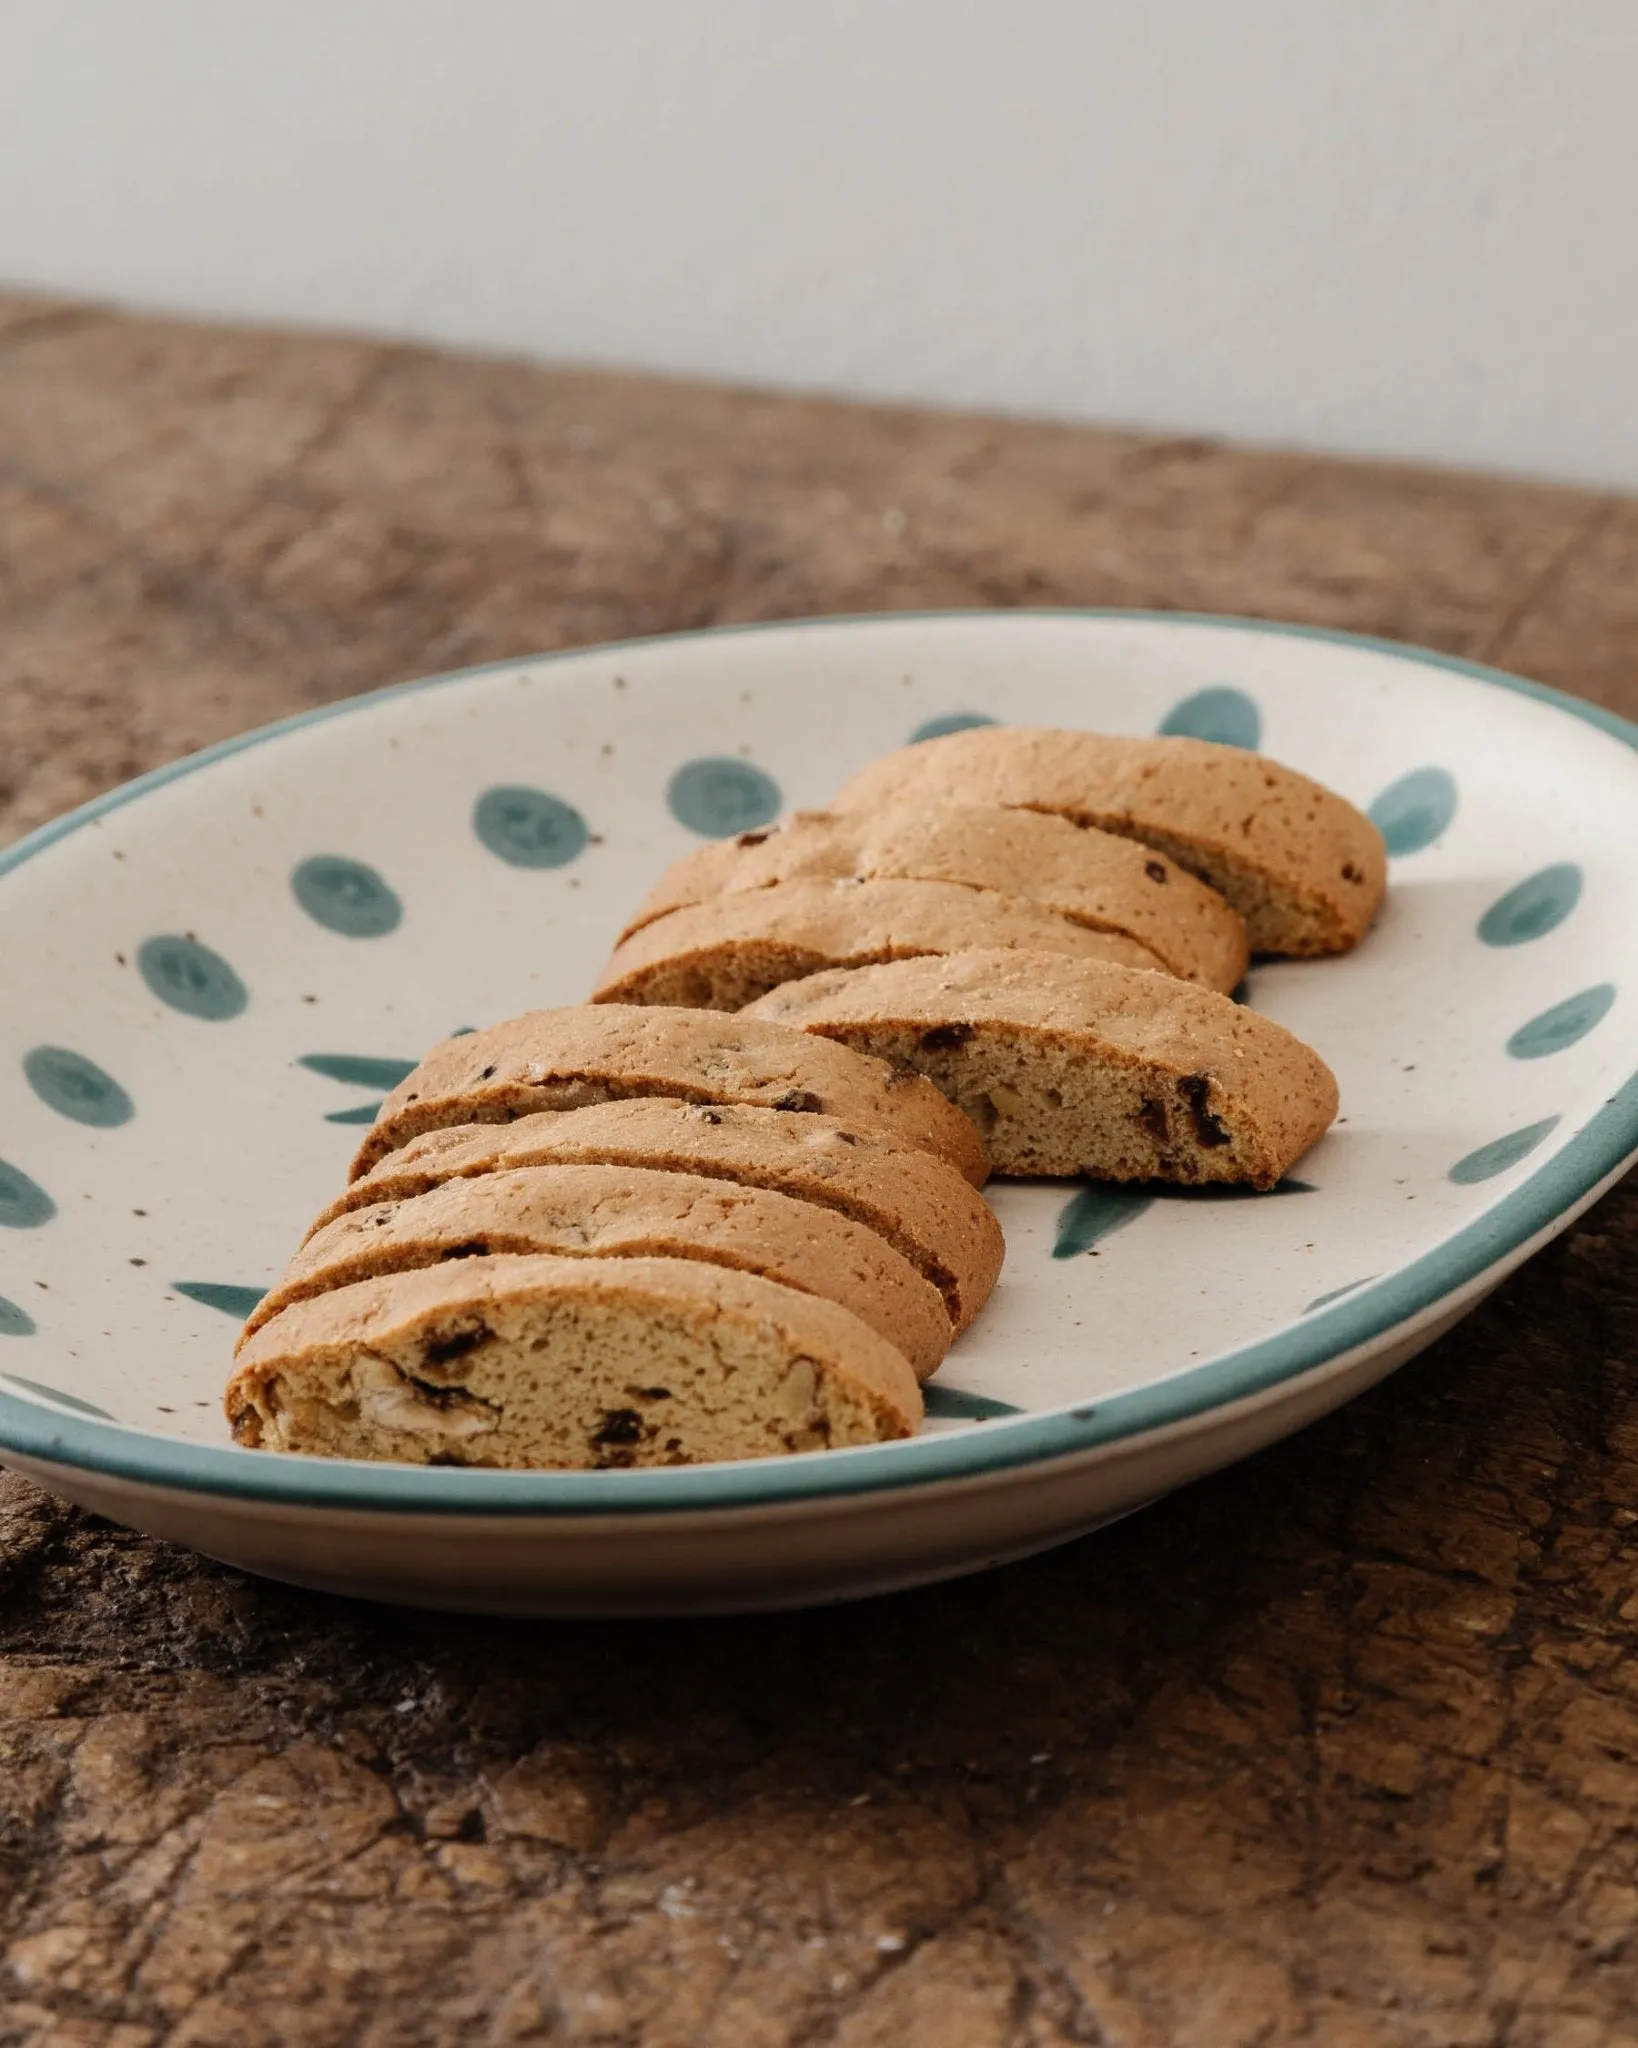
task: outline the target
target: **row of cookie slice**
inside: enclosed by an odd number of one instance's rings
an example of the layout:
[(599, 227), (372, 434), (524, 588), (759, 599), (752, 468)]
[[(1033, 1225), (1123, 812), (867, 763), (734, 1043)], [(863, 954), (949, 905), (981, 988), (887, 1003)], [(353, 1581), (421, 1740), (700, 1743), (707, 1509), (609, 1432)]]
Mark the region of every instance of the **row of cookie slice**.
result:
[(1299, 955), (1348, 950), (1366, 931), (1384, 892), (1385, 852), (1375, 825), (1334, 792), (1255, 753), (1181, 738), (1137, 739), (1045, 729), (990, 727), (944, 736), (874, 762), (840, 791), (830, 807), (689, 855), (667, 873), (629, 921), (594, 995), (598, 1001), (713, 1005), (799, 1025), (928, 1076), (985, 1133), (997, 1172), (1273, 1185), (1329, 1125), (1338, 1108), (1335, 1080), (1318, 1056), (1278, 1026), (1229, 1002), (1253, 950)]
[(756, 1455), (907, 1434), (921, 1413), (916, 1385), (993, 1286), (1001, 1239), (976, 1189), (988, 1170), (1273, 1184), (1335, 1115), (1336, 1085), (1320, 1060), (1281, 1028), (1227, 1001), (1249, 951), (1344, 951), (1366, 928), (1382, 889), (1375, 829), (1318, 785), (1236, 750), (1007, 729), (931, 743), (873, 765), (822, 813), (699, 855), (670, 873), (629, 925), (592, 1010), (541, 1013), (442, 1046), (384, 1104), (343, 1197), (325, 1214), (245, 1336), (228, 1408), (240, 1441), (358, 1456), (497, 1465), (635, 1464)]
[(1241, 981), (1251, 952), (1304, 956), (1349, 950), (1369, 927), (1385, 888), (1386, 850), (1372, 821), (1323, 785), (1252, 752), (1183, 738), (1142, 739), (1024, 727), (985, 727), (948, 735), (876, 760), (840, 791), (827, 812), (799, 812), (781, 826), (701, 849), (673, 865), (627, 923), (593, 999), (740, 1009), (781, 984), (813, 973), (1001, 946), (1161, 971), (1228, 993)]
[(1170, 859), (1215, 890), (1241, 916), (1252, 953), (1305, 958), (1349, 951), (1365, 935), (1385, 895), (1387, 855), (1381, 833), (1368, 817), (1328, 787), (1259, 753), (1182, 736), (1134, 737), (1029, 726), (985, 726), (950, 733), (879, 757), (849, 781), (832, 801), (836, 812), (867, 814), (954, 803), (1024, 810), (1135, 841)]
[(933, 1079), (984, 1131), (997, 1172), (1274, 1185), (1331, 1124), (1339, 1108), (1336, 1079), (1315, 1051), (1268, 1019), (1226, 1000), (1230, 954), (1204, 940), (1230, 917), (1248, 953), (1302, 958), (1349, 952), (1366, 934), (1386, 893), (1387, 850), (1376, 824), (1345, 799), (1311, 778), (1252, 751), (1180, 736), (1130, 737), (1029, 726), (981, 726), (941, 736), (874, 760), (835, 795), (830, 815), (842, 823), (938, 813), (954, 804), (971, 821), (991, 814), (1032, 821), (1048, 899), (1074, 916), (1046, 847), (1129, 848), (1124, 902), (1132, 902), (1139, 856), (1150, 880), (1164, 873), (1169, 923), (1139, 928), (1130, 911), (1097, 919), (1103, 929), (1143, 938), (1175, 979), (1168, 984), (1111, 955), (1100, 963), (1057, 947), (987, 946), (822, 972), (778, 986), (755, 1002), (753, 1011), (879, 1054)]
[(819, 974), (778, 987), (743, 1015), (790, 1025), (879, 1057), (932, 1082), (983, 1133), (996, 1174), (1273, 1188), (1330, 1127), (1340, 1104), (1335, 1076), (1316, 1052), (1277, 1022), (1218, 993), (1151, 972), (1008, 949), (973, 950)]
[[(535, 1113), (652, 1094), (841, 1119), (937, 1157), (977, 1187), (990, 1172), (1273, 1186), (1329, 1124), (1337, 1109), (1337, 1083), (1320, 1057), (1276, 1021), (1205, 988), (1153, 972), (1002, 949), (976, 950), (815, 975), (781, 986), (739, 1014), (617, 1004), (533, 1014), (445, 1042), (386, 1099), (358, 1154), (350, 1197), (415, 1154), (411, 1142), (458, 1124), (506, 1125), (522, 1132)], [(676, 1162), (698, 1172), (697, 1154)]]
[(824, 1038), (716, 1012), (607, 1007), (543, 1012), (444, 1043), (391, 1095), (359, 1152), (348, 1188), (328, 1208), (245, 1328), (227, 1406), (239, 1442), (275, 1448), (458, 1464), (592, 1466), (678, 1463), (878, 1440), (913, 1432), (922, 1411), (918, 1388), (992, 1292), (1004, 1252), (999, 1227), (979, 1191), (988, 1163), (977, 1131), (929, 1082)]
[(1244, 922), (1222, 897), (1168, 858), (1133, 841), (1026, 810), (931, 802), (882, 810), (797, 813), (781, 827), (701, 849), (671, 868), (629, 922), (595, 991), (595, 999), (740, 1008), (781, 983), (815, 972), (959, 951), (979, 944), (1048, 952), (1166, 972), (1227, 992), (1242, 979), (1249, 956)]

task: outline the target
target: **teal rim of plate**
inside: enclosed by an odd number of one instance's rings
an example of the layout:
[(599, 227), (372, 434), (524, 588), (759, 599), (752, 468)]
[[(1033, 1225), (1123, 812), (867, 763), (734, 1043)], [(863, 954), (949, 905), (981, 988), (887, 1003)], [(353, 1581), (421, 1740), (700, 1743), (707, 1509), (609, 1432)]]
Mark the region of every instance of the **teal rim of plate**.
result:
[[(512, 1472), (393, 1466), (200, 1445), (63, 1411), (0, 1390), (0, 1448), (18, 1457), (162, 1489), (332, 1510), (511, 1516), (682, 1514), (748, 1509), (980, 1478), (1111, 1445), (1189, 1422), (1336, 1362), (1351, 1352), (1420, 1320), (1569, 1217), (1638, 1154), (1637, 1071), (1564, 1144), (1487, 1212), (1418, 1259), (1261, 1339), (1151, 1385), (1034, 1416), (998, 1419), (966, 1432), (791, 1457), (649, 1471)], [(497, 674), (679, 641), (991, 617), (986, 611), (936, 610), (733, 625), (510, 659), (405, 682), (276, 721), (156, 769), (43, 826), (0, 854), (0, 879), (72, 833), (167, 784), (269, 740), (409, 694)], [(1236, 616), (1146, 610), (1036, 607), (1007, 611), (1005, 618), (1115, 620), (1234, 630), (1332, 643), (1440, 669), (1541, 702), (1638, 750), (1638, 726), (1614, 713), (1502, 670), (1378, 637)]]

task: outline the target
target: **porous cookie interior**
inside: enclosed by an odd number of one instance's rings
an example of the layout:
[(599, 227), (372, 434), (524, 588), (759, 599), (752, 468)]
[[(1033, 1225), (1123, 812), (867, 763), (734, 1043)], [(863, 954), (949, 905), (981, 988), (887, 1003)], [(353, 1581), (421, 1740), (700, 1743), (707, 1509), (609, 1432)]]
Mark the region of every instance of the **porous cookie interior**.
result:
[(926, 1074), (983, 1129), (997, 1171), (1015, 1176), (1089, 1174), (1114, 1180), (1159, 1179), (1186, 1184), (1233, 1181), (1270, 1186), (1279, 1174), (1259, 1133), (1244, 1126), (1215, 1080), (1203, 1073), (1172, 1075), (1107, 1050), (1089, 1051), (1084, 1040), (1014, 1025), (958, 1023), (931, 1027), (884, 1023), (825, 1028)]
[[(1340, 943), (1338, 915), (1330, 903), (1288, 876), (1272, 881), (1265, 867), (1236, 857), (1231, 848), (1147, 824), (1125, 824), (1125, 835), (1163, 854), (1229, 900), (1244, 920), (1249, 948), (1253, 953), (1308, 957), (1334, 952)], [(1108, 830), (1109, 819), (1098, 817), (1095, 827)]]
[(770, 1456), (879, 1441), (908, 1433), (909, 1424), (863, 1384), (809, 1353), (774, 1324), (645, 1300), (503, 1297), (457, 1328), (425, 1326), (384, 1337), (367, 1347), (345, 1341), (315, 1348), (296, 1371), (256, 1383), (235, 1432), (242, 1443), (312, 1454), (427, 1464), (558, 1469), (661, 1466)]

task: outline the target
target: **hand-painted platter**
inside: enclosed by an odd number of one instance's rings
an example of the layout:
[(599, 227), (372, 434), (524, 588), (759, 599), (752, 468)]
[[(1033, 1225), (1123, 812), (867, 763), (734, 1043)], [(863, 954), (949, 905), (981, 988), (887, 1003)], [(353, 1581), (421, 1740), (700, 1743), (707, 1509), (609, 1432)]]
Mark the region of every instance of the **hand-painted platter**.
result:
[[(0, 1456), (98, 1511), (277, 1577), (397, 1600), (488, 1610), (660, 1612), (825, 1600), (951, 1574), (1065, 1539), (1302, 1425), (1415, 1353), (1577, 1214), (1638, 1152), (1638, 751), (1621, 720), (1515, 679), (1390, 644), (1246, 622), (1123, 614), (1000, 613), (806, 623), (689, 635), (504, 664), (387, 691), (254, 733), (123, 788), (0, 854)], [(863, 761), (912, 737), (983, 719), (1183, 733), (1262, 747), (1372, 809), (1393, 851), (1390, 903), (1366, 945), (1345, 960), (1257, 965), (1248, 998), (1317, 1045), (1341, 1078), (1343, 1120), (1273, 1196), (1227, 1197), (1037, 1183), (994, 1188), (1010, 1251), (999, 1294), (934, 1382), (926, 1431), (908, 1444), (657, 1472), (507, 1474), (280, 1457), (233, 1447), (219, 1405), (236, 1324), (333, 1190), (377, 1099), (436, 1037), (585, 994), (619, 924), (665, 863), (689, 846), (822, 800)]]

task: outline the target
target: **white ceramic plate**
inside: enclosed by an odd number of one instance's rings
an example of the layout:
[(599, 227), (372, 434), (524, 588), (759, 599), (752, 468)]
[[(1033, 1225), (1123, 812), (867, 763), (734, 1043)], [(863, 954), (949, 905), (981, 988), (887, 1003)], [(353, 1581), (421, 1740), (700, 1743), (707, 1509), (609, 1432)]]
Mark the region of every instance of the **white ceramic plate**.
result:
[[(1622, 721), (1510, 677), (1378, 642), (1243, 622), (1120, 614), (1004, 613), (822, 622), (691, 635), (499, 665), (374, 695), (252, 734), (121, 789), (0, 854), (0, 1438), (8, 1461), (101, 1512), (281, 1578), (425, 1604), (539, 1611), (681, 1611), (834, 1598), (955, 1573), (1064, 1539), (1303, 1424), (1419, 1350), (1609, 1183), (1638, 1148), (1638, 758)], [(434, 1038), (529, 1008), (582, 999), (623, 916), (678, 852), (826, 796), (868, 757), (975, 717), (1141, 732), (1163, 729), (1260, 746), (1372, 808), (1394, 851), (1389, 906), (1365, 946), (1343, 961), (1257, 965), (1249, 999), (1317, 1045), (1341, 1078), (1343, 1120), (1274, 1196), (1225, 1197), (1035, 1183), (994, 1187), (1010, 1250), (998, 1296), (938, 1377), (925, 1434), (908, 1444), (658, 1472), (508, 1474), (290, 1458), (233, 1447), (219, 1407), (236, 1322), (334, 1190), (377, 1098)]]

